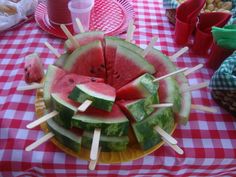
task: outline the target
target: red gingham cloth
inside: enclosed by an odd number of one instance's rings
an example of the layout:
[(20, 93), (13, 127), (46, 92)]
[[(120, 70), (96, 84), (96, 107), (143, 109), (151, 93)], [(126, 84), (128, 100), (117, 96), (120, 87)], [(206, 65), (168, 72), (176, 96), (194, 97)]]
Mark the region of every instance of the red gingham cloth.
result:
[[(38, 127), (28, 131), (26, 125), (36, 119), (34, 110), (35, 91), (16, 91), (16, 87), (23, 84), (23, 76), (24, 56), (31, 53), (36, 52), (43, 58), (46, 70), (48, 64), (53, 63), (55, 59), (54, 55), (49, 51), (43, 43), (47, 41), (61, 52), (63, 52), (63, 40), (54, 37), (41, 30), (33, 20), (17, 29), (0, 34), (0, 176), (91, 176), (171, 176), (236, 176), (236, 124), (235, 119), (215, 104), (211, 97), (210, 92), (207, 88), (192, 92), (192, 102), (195, 104), (201, 104), (214, 107), (219, 111), (215, 114), (191, 110), (189, 123), (185, 126), (178, 126), (173, 135), (177, 140), (180, 147), (185, 151), (184, 155), (178, 155), (166, 145), (157, 150), (153, 153), (143, 158), (137, 160), (114, 165), (104, 164), (98, 164), (95, 171), (88, 171), (88, 162), (83, 160), (77, 159), (66, 154), (60, 150), (49, 141), (43, 144), (31, 152), (26, 152), (24, 148), (44, 135), (43, 131)], [(159, 49), (167, 55), (171, 55), (181, 48), (176, 46), (173, 40), (174, 27), (168, 21), (164, 14), (165, 12), (161, 0), (140, 0), (132, 2), (136, 16), (135, 20), (136, 30), (134, 36), (135, 43), (145, 48), (152, 36), (158, 36), (158, 41), (155, 47)], [(179, 67), (192, 67), (200, 63), (205, 63), (207, 59), (198, 57), (190, 57), (188, 53), (178, 59), (176, 63)], [(213, 72), (206, 68), (204, 68), (188, 76), (190, 84), (196, 84), (204, 81), (208, 81)]]

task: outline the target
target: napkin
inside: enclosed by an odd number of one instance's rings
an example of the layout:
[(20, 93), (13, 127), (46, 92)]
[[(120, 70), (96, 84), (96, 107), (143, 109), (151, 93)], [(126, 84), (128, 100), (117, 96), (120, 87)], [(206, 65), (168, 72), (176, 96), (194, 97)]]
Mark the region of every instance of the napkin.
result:
[(207, 61), (206, 66), (211, 68), (213, 69), (217, 69), (224, 60), (226, 58), (232, 54), (236, 48), (236, 24), (232, 24), (234, 25), (227, 25), (222, 28), (216, 27), (212, 27), (212, 33), (214, 41), (213, 45), (211, 48), (210, 54)]
[(191, 35), (195, 28), (197, 22), (197, 18), (206, 1), (207, 0), (187, 0), (178, 7), (176, 11), (176, 15), (175, 32), (175, 40), (177, 44), (184, 44), (188, 43), (189, 36)]
[(224, 26), (228, 21), (230, 19), (231, 15), (230, 13), (220, 12), (213, 12), (209, 13), (201, 13), (199, 17), (199, 22), (196, 28), (196, 33), (194, 37), (194, 42), (192, 47), (192, 51), (197, 54), (200, 55), (207, 55), (208, 53), (208, 51), (211, 46), (213, 42), (213, 37), (211, 31), (211, 29), (213, 26), (220, 27)]

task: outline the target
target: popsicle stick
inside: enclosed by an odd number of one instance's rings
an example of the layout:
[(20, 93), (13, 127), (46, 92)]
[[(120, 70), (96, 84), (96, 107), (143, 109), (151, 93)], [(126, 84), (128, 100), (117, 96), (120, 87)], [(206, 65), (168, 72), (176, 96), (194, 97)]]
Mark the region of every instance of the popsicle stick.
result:
[(90, 154), (90, 160), (97, 160), (98, 154), (99, 145), (101, 130), (97, 128), (95, 128), (93, 136), (93, 138)]
[(85, 101), (78, 107), (78, 111), (82, 112), (86, 111), (86, 110), (92, 103), (92, 101), (91, 100), (87, 100)]
[(185, 67), (187, 68), (183, 68), (179, 70), (173, 72), (160, 77), (153, 80), (153, 82), (156, 82), (166, 78), (177, 74), (183, 72), (187, 70), (189, 68)]
[(169, 148), (170, 147), (177, 153), (181, 155), (185, 153), (184, 152), (177, 144), (172, 144), (167, 141), (163, 136), (162, 139), (168, 146), (169, 144)]
[(187, 52), (189, 48), (187, 47), (185, 47), (181, 49), (177, 52), (168, 58), (172, 61), (174, 61), (183, 54)]
[(150, 105), (150, 107), (157, 108), (170, 107), (174, 106), (173, 105), (173, 103), (163, 103), (161, 104), (156, 104)]
[(78, 42), (75, 38), (70, 32), (64, 24), (61, 24), (60, 26), (63, 31), (66, 35), (69, 40), (70, 40), (72, 44), (75, 48), (79, 48), (80, 47)]
[(36, 148), (40, 145), (52, 138), (54, 135), (54, 133), (50, 132), (49, 133), (39, 139), (33, 143), (31, 145), (27, 146), (25, 150), (28, 151), (30, 151)]
[(81, 33), (84, 33), (85, 31), (83, 26), (79, 18), (76, 18), (76, 23)]
[(133, 24), (134, 22), (133, 18), (132, 20), (130, 20), (127, 31), (126, 41), (130, 42), (132, 40), (134, 31), (135, 28)]
[(188, 87), (183, 88), (182, 91), (183, 92), (193, 91), (199, 89), (207, 87), (209, 84), (208, 82), (202, 82), (204, 83), (200, 83), (198, 84), (192, 85)]
[(213, 108), (207, 106), (199, 105), (192, 104), (191, 106), (191, 110), (192, 109), (203, 111), (213, 113), (217, 113), (217, 110)]
[(52, 46), (52, 45), (47, 42), (44, 43), (53, 54), (58, 58), (62, 55)]
[(149, 44), (142, 53), (142, 56), (145, 57), (150, 51), (155, 44), (157, 40), (157, 37), (153, 37), (150, 42)]
[(17, 91), (21, 91), (30, 90), (43, 88), (44, 84), (40, 83), (34, 83), (27, 85), (23, 86), (19, 86), (17, 87)]
[(157, 125), (157, 126), (154, 127), (155, 130), (163, 137), (171, 144), (177, 144), (177, 140), (175, 139), (165, 131)]
[(186, 76), (194, 72), (199, 69), (201, 69), (203, 66), (203, 64), (199, 64), (194, 67), (190, 68), (186, 71), (184, 73), (185, 77)]
[(94, 170), (96, 168), (97, 162), (99, 158), (101, 151), (101, 147), (99, 147), (97, 159), (95, 160), (91, 160), (89, 163), (89, 170)]
[(30, 123), (26, 126), (27, 128), (31, 129), (37, 126), (51, 118), (52, 118), (57, 115), (58, 115), (58, 112), (56, 111), (52, 111), (52, 112), (47, 114), (36, 120)]

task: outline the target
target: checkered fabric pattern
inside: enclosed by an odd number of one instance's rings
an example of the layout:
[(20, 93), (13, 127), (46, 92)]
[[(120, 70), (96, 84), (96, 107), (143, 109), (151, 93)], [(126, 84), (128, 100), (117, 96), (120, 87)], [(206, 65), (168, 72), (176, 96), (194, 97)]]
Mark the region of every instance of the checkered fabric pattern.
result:
[(163, 0), (163, 5), (165, 9), (176, 9), (178, 7), (179, 3), (175, 0)]
[[(192, 92), (192, 103), (197, 104), (206, 105), (218, 109), (216, 114), (192, 110), (188, 124), (184, 126), (178, 125), (173, 135), (177, 140), (179, 145), (184, 151), (183, 155), (176, 154), (168, 145), (164, 145), (154, 152), (140, 159), (118, 164), (98, 164), (95, 171), (88, 171), (88, 162), (83, 160), (72, 157), (66, 154), (60, 150), (49, 141), (43, 144), (33, 151), (29, 152), (24, 151), (25, 147), (32, 143), (44, 135), (43, 131), (38, 127), (31, 130), (27, 129), (26, 125), (36, 119), (34, 104), (35, 98), (35, 91), (16, 91), (17, 86), (25, 84), (23, 78), (24, 56), (33, 52), (37, 52), (43, 60), (45, 69), (55, 61), (55, 56), (45, 47), (44, 42), (48, 41), (51, 44), (62, 53), (63, 51), (63, 40), (50, 35), (40, 29), (33, 20), (16, 29), (0, 34), (0, 146), (0, 176), (6, 177), (13, 176), (125, 176), (215, 176), (236, 176), (236, 123), (233, 117), (215, 104), (211, 97), (210, 92), (207, 88), (197, 90)], [(134, 0), (132, 3), (136, 14), (135, 19), (135, 23), (136, 29), (134, 35), (134, 39), (136, 44), (142, 47), (146, 47), (152, 37), (157, 35), (158, 41), (154, 46), (169, 56), (173, 54), (180, 49), (174, 42), (174, 26), (169, 23), (164, 11), (162, 0)], [(213, 72), (205, 67), (188, 76), (189, 85), (191, 85), (210, 80)], [(175, 61), (178, 67), (192, 67), (200, 63), (205, 63), (207, 59), (191, 56), (188, 52)], [(121, 37), (126, 36), (122, 33)]]
[(236, 90), (236, 53), (235, 53), (229, 57), (222, 63), (220, 67), (214, 74), (211, 80), (210, 85), (211, 88), (217, 90)]

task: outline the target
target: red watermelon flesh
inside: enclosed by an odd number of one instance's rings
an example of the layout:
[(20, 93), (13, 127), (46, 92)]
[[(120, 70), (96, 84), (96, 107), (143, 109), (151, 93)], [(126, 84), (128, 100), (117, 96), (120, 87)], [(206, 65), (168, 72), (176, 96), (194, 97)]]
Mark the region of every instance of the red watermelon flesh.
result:
[(52, 86), (52, 92), (59, 93), (70, 93), (74, 87), (78, 84), (82, 84), (90, 82), (103, 82), (104, 80), (100, 78), (96, 78), (92, 77), (84, 76), (72, 73), (68, 73), (70, 74), (66, 74), (60, 79)]
[(116, 37), (111, 36), (107, 36), (106, 38), (105, 36), (105, 59), (106, 63), (107, 77), (107, 83), (112, 85), (112, 81), (113, 77), (114, 68), (116, 53), (117, 47), (120, 45), (129, 48), (129, 49), (138, 53), (141, 53), (142, 51), (142, 49), (138, 47), (138, 46), (128, 42), (123, 39)]
[[(90, 32), (86, 32), (78, 34), (74, 36), (76, 40), (77, 40), (80, 46), (86, 45), (90, 43), (98, 40), (99, 41), (102, 43), (104, 39), (104, 32), (100, 31), (88, 31)], [(70, 40), (69, 39), (65, 41), (65, 45), (64, 46), (65, 50), (69, 52), (70, 53), (74, 51), (75, 49), (75, 48), (72, 44)]]
[(121, 88), (123, 86), (129, 82), (133, 80), (141, 75), (145, 73), (149, 73), (151, 74), (155, 73), (155, 68), (150, 64), (140, 55), (134, 52), (127, 48), (122, 46), (118, 46), (116, 53), (116, 57), (115, 61), (113, 77), (113, 84), (111, 85), (117, 89)]
[(118, 89), (116, 93), (117, 95), (117, 99), (124, 99), (128, 100), (144, 98), (149, 96), (152, 95), (156, 95), (157, 93), (158, 87), (158, 83), (153, 81), (155, 78), (151, 75), (147, 73), (146, 73), (125, 85), (119, 89)]
[(106, 75), (105, 64), (103, 53), (103, 49), (102, 45), (100, 41), (96, 41), (83, 46), (82, 46), (74, 51), (67, 59), (63, 68), (64, 69), (68, 72), (93, 77), (97, 77), (101, 78), (106, 79)]
[(25, 82), (27, 83), (40, 82), (44, 76), (44, 72), (43, 65), (41, 58), (35, 53), (28, 55), (25, 58), (25, 64), (24, 68), (25, 74)]

